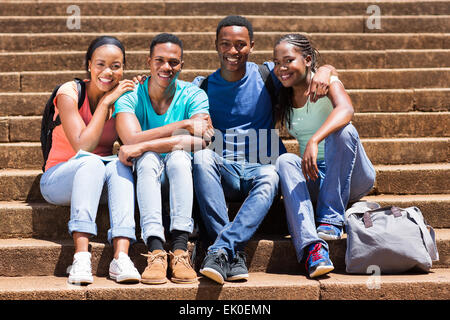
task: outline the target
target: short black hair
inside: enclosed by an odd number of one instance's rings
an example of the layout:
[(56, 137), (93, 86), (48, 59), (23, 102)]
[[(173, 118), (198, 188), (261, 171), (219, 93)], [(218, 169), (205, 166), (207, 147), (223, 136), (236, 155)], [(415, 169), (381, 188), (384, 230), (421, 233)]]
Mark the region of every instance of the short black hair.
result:
[(154, 47), (158, 44), (167, 43), (172, 43), (178, 45), (181, 49), (181, 59), (183, 56), (183, 44), (181, 40), (176, 36), (172, 34), (166, 33), (163, 33), (156, 35), (152, 40), (150, 44), (150, 56), (152, 56), (153, 51)]
[(247, 19), (241, 16), (233, 15), (226, 17), (220, 21), (217, 27), (216, 32), (216, 40), (218, 39), (218, 35), (220, 31), (223, 27), (232, 26), (239, 26), (247, 28), (249, 35), (250, 41), (253, 41), (253, 28), (251, 22)]

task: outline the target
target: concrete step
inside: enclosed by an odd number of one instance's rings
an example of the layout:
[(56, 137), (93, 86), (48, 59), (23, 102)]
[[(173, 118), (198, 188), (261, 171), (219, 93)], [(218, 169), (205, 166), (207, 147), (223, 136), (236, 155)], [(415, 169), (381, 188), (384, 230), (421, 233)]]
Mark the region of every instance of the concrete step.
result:
[[(40, 202), (8, 201), (0, 201), (0, 208), (0, 238), (6, 239), (13, 238), (64, 239), (70, 238), (66, 227), (70, 217), (70, 207), (50, 205), (43, 200)], [(417, 206), (422, 212), (427, 223), (436, 228), (450, 228), (450, 195), (446, 194), (440, 195), (378, 195), (364, 197), (364, 200), (377, 202), (384, 206), (395, 205), (403, 208)], [(274, 234), (285, 235), (289, 234), (285, 218), (283, 201), (279, 200), (275, 202), (259, 228), (256, 234)], [(106, 205), (100, 205), (96, 221), (98, 232), (96, 239), (106, 240), (110, 223), (108, 210)], [(135, 217), (136, 225), (136, 237), (140, 239), (139, 212), (137, 203)], [(229, 203), (230, 215), (234, 216), (239, 209), (241, 203)]]
[[(23, 239), (0, 239), (0, 251), (2, 255), (2, 261), (0, 261), (0, 276), (12, 277), (23, 276), (46, 276), (51, 275), (62, 276), (66, 275), (67, 266), (71, 266), (75, 249), (72, 239), (62, 240), (53, 240)], [(247, 244), (245, 251), (247, 255), (247, 265), (250, 272), (283, 273), (306, 273), (303, 263), (298, 263), (292, 242), (289, 236), (285, 237), (264, 235), (266, 236), (257, 236)], [(94, 237), (90, 243), (90, 251), (92, 255), (92, 274), (99, 276), (107, 276), (110, 263), (113, 257), (113, 248), (109, 243), (96, 241)], [(436, 239), (440, 260), (433, 263), (433, 268), (450, 268), (450, 229), (435, 229)], [(329, 242), (330, 258), (337, 271), (345, 271), (346, 238)], [(147, 264), (147, 260), (141, 253), (147, 253), (147, 249), (143, 242), (139, 241), (131, 246), (129, 250), (129, 255), (139, 272), (143, 272)], [(205, 253), (204, 248), (199, 245), (195, 259), (195, 267), (198, 272)], [(192, 253), (194, 245), (193, 241), (189, 245), (189, 249)], [(170, 246), (165, 249), (170, 251)]]
[[(347, 91), (352, 101), (356, 113), (375, 112), (399, 112), (422, 111), (428, 112), (441, 111), (450, 111), (450, 88), (428, 88), (424, 89), (348, 89)], [(38, 116), (42, 115), (47, 99), (51, 96), (51, 92), (29, 92), (12, 92), (8, 93), (0, 93), (0, 117), (13, 116)]]
[[(352, 122), (358, 130), (359, 134), (361, 138), (400, 138), (423, 137), (450, 137), (450, 129), (447, 124), (450, 123), (450, 112), (412, 112), (410, 113), (358, 113), (354, 115)], [(40, 140), (41, 116), (18, 116), (14, 117), (0, 117), (0, 142), (36, 142)], [(283, 129), (281, 135), (288, 138), (288, 133)]]
[[(94, 283), (88, 286), (68, 285), (66, 277), (47, 276), (37, 277), (0, 277), (0, 300), (137, 300), (148, 301), (155, 300), (159, 306), (167, 306), (165, 314), (169, 316), (173, 314), (174, 318), (179, 314), (181, 306), (173, 300), (203, 300), (202, 306), (209, 305), (205, 300), (265, 300), (251, 303), (256, 307), (262, 305), (271, 309), (271, 314), (285, 314), (285, 304), (278, 305), (276, 312), (272, 306), (273, 300), (448, 300), (448, 292), (450, 288), (450, 269), (434, 269), (430, 274), (422, 274), (382, 275), (374, 281), (366, 275), (352, 275), (334, 272), (325, 277), (317, 279), (310, 279), (303, 275), (295, 274), (251, 273), (248, 282), (226, 282), (222, 287), (210, 280), (200, 276), (198, 284), (175, 284), (169, 281), (165, 284), (152, 286), (143, 284), (118, 284), (104, 277), (94, 277)], [(216, 308), (214, 313), (229, 316), (229, 310)], [(166, 304), (158, 300), (172, 300)], [(235, 301), (234, 305), (242, 304)], [(186, 307), (185, 301), (182, 307)]]
[[(346, 70), (338, 69), (340, 79), (344, 84), (347, 89), (409, 89), (438, 88), (447, 88), (450, 81), (450, 68), (408, 68), (404, 69), (356, 69)], [(52, 91), (56, 84), (72, 80), (74, 78), (86, 78), (86, 72), (79, 70), (77, 71), (32, 71), (10, 72), (0, 72), (0, 92), (45, 92)], [(214, 72), (214, 69), (204, 70), (196, 70), (184, 69), (179, 76), (180, 80), (191, 81), (197, 76), (206, 76)], [(145, 69), (139, 70), (124, 70), (124, 79), (131, 79), (137, 75), (150, 73)]]
[[(334, 33), (306, 33), (315, 47), (321, 50), (358, 50), (427, 49), (450, 49), (450, 33), (390, 33), (386, 34), (364, 33)], [(0, 33), (0, 52), (37, 52), (44, 51), (48, 52), (61, 51), (86, 51), (91, 41), (101, 34), (93, 32), (78, 32), (76, 33)], [(216, 36), (215, 32), (174, 32), (183, 42), (184, 50), (215, 50), (214, 42)], [(136, 51), (149, 50), (149, 44), (152, 38), (160, 32), (108, 32), (108, 34), (116, 37), (122, 41), (127, 51)], [(275, 42), (287, 32), (267, 32), (254, 32), (255, 50), (272, 50)]]
[[(221, 14), (217, 16), (206, 16), (202, 15), (190, 16), (173, 15), (169, 16), (154, 16), (150, 15), (140, 16), (108, 16), (104, 15), (90, 16), (80, 15), (79, 23), (80, 28), (76, 30), (68, 28), (68, 16), (7, 16), (0, 17), (0, 30), (5, 33), (27, 33), (56, 32), (61, 33), (78, 31), (103, 33), (118, 32), (144, 32), (149, 29), (155, 32), (194, 32), (215, 31), (218, 23), (225, 15)], [(450, 15), (400, 15), (380, 15), (380, 29), (369, 29), (366, 24), (367, 17), (363, 11), (362, 15), (332, 16), (328, 15), (314, 16), (297, 15), (289, 12), (290, 16), (267, 15), (269, 16), (246, 15), (253, 25), (255, 31), (313, 32), (390, 33), (420, 33), (424, 31), (428, 32), (445, 33), (450, 32)]]
[[(450, 49), (431, 49), (409, 50), (403, 49), (399, 50), (321, 50), (319, 64), (330, 64), (339, 69), (366, 69), (413, 68), (437, 68), (450, 66)], [(3, 72), (36, 71), (44, 70), (46, 71), (79, 70), (84, 68), (85, 51), (58, 51), (54, 52), (37, 52), (33, 53), (23, 52), (16, 52), (0, 53), (0, 62)], [(216, 51), (191, 51), (184, 51), (183, 59), (185, 63), (184, 68), (189, 69), (216, 69), (220, 67)], [(127, 69), (137, 70), (147, 66), (148, 50), (144, 51), (127, 51)], [(273, 59), (273, 50), (257, 51), (252, 53), (252, 59), (259, 64)]]
[[(373, 164), (403, 164), (426, 163), (444, 162), (448, 161), (450, 144), (450, 138), (393, 138), (387, 139), (383, 138), (367, 139), (362, 139), (362, 143), (369, 158)], [(0, 143), (0, 167), (14, 169), (41, 169), (43, 160), (40, 142), (14, 142), (12, 143)], [(299, 148), (297, 140), (293, 139), (284, 139), (284, 144), (287, 149), (287, 151), (299, 155)]]
[[(407, 194), (450, 194), (450, 187), (444, 182), (450, 179), (450, 163), (433, 163), (430, 164), (390, 165), (375, 165), (375, 169), (377, 174), (374, 188), (370, 194), (394, 194), (398, 195)], [(42, 170), (22, 169), (5, 169), (0, 171), (0, 185), (9, 187), (0, 189), (0, 201), (23, 200), (29, 201), (42, 200), (39, 183)]]
[[(77, 5), (83, 16), (95, 16), (103, 12), (113, 16), (121, 16), (125, 14), (131, 16), (160, 15), (221, 15), (225, 16), (234, 14), (247, 15), (286, 15), (286, 13), (303, 16), (326, 15), (358, 15), (365, 14), (369, 5), (374, 4), (369, 1), (322, 1), (318, 2), (312, 1), (291, 2), (269, 1), (201, 1), (129, 1), (125, 2), (109, 1), (96, 2), (80, 1), (72, 1), (71, 4)], [(45, 16), (49, 14), (61, 16), (69, 16), (68, 9), (70, 3), (57, 1), (28, 1), (7, 3), (0, 3), (0, 11), (2, 16)], [(382, 15), (435, 15), (450, 14), (450, 10), (444, 1), (418, 1), (412, 6), (410, 2), (376, 1)]]
[[(72, 263), (74, 251), (73, 240), (3, 239), (0, 243), (0, 251), (5, 259), (0, 265), (0, 276), (43, 276), (50, 275), (65, 276), (67, 267)], [(250, 272), (285, 273), (305, 273), (304, 265), (296, 260), (295, 251), (289, 236), (285, 237), (275, 236), (269, 236), (257, 237), (249, 242), (245, 250), (248, 256), (247, 263)], [(92, 264), (93, 274), (99, 276), (107, 276), (109, 264), (112, 258), (113, 250), (110, 244), (93, 239), (90, 243), (90, 251), (92, 255)], [(449, 232), (436, 229), (437, 237), (437, 244), (440, 256), (440, 261), (434, 263), (433, 268), (449, 268)], [(330, 248), (330, 257), (337, 271), (345, 271), (345, 260), (346, 240), (342, 239), (338, 241), (329, 242)], [(129, 254), (139, 272), (143, 272), (146, 266), (147, 259), (140, 254), (147, 252), (146, 246), (140, 241), (130, 247)], [(200, 266), (204, 256), (204, 251), (199, 247), (198, 256), (196, 260), (196, 270)], [(189, 251), (193, 250), (193, 243), (189, 243)]]

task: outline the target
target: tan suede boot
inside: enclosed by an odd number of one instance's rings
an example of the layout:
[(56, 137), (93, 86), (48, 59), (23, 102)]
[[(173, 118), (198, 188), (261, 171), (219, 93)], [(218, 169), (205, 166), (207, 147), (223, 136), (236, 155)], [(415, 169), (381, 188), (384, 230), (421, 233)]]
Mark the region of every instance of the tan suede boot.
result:
[(155, 250), (146, 254), (141, 255), (148, 257), (148, 264), (141, 277), (141, 282), (147, 284), (162, 284), (167, 282), (167, 255), (166, 251), (162, 250)]
[(173, 253), (169, 251), (170, 261), (170, 267), (172, 274), (171, 281), (178, 283), (193, 283), (197, 281), (197, 275), (191, 265), (188, 251), (178, 249)]

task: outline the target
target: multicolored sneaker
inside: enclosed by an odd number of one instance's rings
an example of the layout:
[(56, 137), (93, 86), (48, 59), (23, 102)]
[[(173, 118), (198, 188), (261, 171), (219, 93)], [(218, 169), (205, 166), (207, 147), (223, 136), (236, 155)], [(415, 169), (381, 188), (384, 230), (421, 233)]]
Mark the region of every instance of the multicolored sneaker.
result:
[(309, 273), (309, 277), (314, 278), (325, 274), (331, 272), (334, 268), (333, 264), (329, 258), (329, 254), (327, 250), (323, 247), (321, 243), (312, 243), (308, 248), (308, 255), (306, 261), (306, 269)]
[(320, 238), (324, 240), (337, 240), (341, 239), (343, 233), (343, 229), (342, 227), (338, 227), (330, 224), (320, 224), (318, 228), (317, 229), (317, 233)]

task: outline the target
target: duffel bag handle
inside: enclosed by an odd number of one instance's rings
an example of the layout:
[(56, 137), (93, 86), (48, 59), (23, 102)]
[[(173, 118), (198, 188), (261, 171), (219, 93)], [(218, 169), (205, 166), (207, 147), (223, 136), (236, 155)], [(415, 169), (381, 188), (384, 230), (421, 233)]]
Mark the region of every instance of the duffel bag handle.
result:
[(395, 206), (392, 206), (388, 207), (384, 207), (364, 212), (363, 216), (363, 220), (365, 228), (369, 228), (373, 226), (372, 220), (371, 218), (371, 214), (375, 212), (386, 211), (390, 210), (392, 214), (395, 218), (401, 217), (402, 215), (402, 209)]

